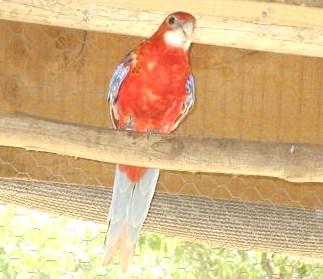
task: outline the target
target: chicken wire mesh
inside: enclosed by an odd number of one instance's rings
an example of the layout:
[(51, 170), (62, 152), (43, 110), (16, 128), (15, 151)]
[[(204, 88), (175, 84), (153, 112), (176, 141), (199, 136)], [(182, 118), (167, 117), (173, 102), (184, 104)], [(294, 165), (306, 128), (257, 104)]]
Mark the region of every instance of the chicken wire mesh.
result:
[[(323, 85), (323, 59), (198, 45), (192, 45), (191, 62), (197, 89), (197, 101), (195, 109), (175, 133), (195, 135), (213, 135), (224, 138), (234, 138), (267, 141), (323, 143), (323, 131), (322, 104), (320, 95)], [(43, 26), (14, 22), (0, 21), (0, 112), (7, 113), (19, 111), (46, 118), (101, 127), (111, 127), (105, 95), (108, 82), (113, 70), (127, 52), (141, 42), (141, 38)], [(18, 208), (1, 207), (2, 263), (0, 275), (6, 278), (83, 278), (105, 276), (118, 277), (117, 260), (108, 274), (106, 270), (98, 268), (106, 226), (80, 221), (64, 219), (42, 213), (28, 212)], [(212, 248), (217, 246), (232, 247), (227, 243), (215, 243), (211, 246), (195, 243), (181, 242), (166, 236), (159, 238), (147, 234), (142, 237), (136, 255), (131, 277), (148, 278), (317, 278), (323, 275), (322, 265), (317, 263), (307, 264), (295, 259), (270, 253), (233, 251)], [(323, 187), (319, 184), (295, 184), (276, 179), (225, 175), (196, 174), (162, 171), (156, 192), (175, 197), (190, 208), (196, 205), (185, 198), (191, 196), (207, 199), (211, 204), (216, 200), (225, 200), (266, 205), (276, 212), (282, 207), (316, 211), (316, 222), (311, 223), (317, 233), (308, 236), (309, 244), (316, 248), (314, 255), (322, 255), (322, 215)], [(89, 185), (93, 187), (111, 187), (115, 165), (105, 163), (7, 147), (0, 147), (0, 177), (11, 180), (46, 181), (68, 185)], [(246, 224), (232, 222), (233, 229), (238, 230)], [(250, 231), (249, 238), (258, 238), (257, 233)], [(291, 235), (286, 233), (286, 249)], [(304, 245), (300, 245), (298, 253), (301, 257)], [(305, 231), (295, 218), (296, 226)], [(275, 233), (274, 227), (272, 233), (274, 243)]]

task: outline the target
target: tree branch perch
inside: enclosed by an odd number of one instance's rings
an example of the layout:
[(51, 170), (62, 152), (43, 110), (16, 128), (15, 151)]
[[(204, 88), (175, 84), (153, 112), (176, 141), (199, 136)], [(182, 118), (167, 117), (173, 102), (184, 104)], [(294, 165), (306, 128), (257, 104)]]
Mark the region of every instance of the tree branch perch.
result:
[(296, 182), (323, 182), (323, 146), (312, 144), (269, 143), (231, 139), (219, 139), (212, 137), (207, 137), (142, 133), (135, 133), (127, 131), (118, 131), (109, 129), (45, 120), (21, 114), (0, 114), (0, 145), (23, 148), (31, 150), (48, 152), (106, 162), (127, 164), (164, 169), (194, 172), (224, 173), (240, 175), (252, 175), (274, 177)]

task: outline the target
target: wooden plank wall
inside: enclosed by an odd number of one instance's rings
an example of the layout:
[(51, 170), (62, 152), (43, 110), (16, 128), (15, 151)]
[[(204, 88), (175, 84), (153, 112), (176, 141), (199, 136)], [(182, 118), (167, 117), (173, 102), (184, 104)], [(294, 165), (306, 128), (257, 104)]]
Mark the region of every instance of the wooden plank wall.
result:
[[(318, 7), (322, 6), (315, 0), (267, 0), (263, 1), (247, 0), (204, 0), (202, 6), (199, 0), (180, 1), (112, 0), (60, 0), (52, 1), (48, 0), (28, 2), (28, 6), (24, 0), (0, 0), (0, 19), (48, 25), (118, 34), (147, 37), (155, 30), (168, 14), (181, 10), (192, 13), (197, 19), (196, 31), (193, 41), (198, 43), (218, 46), (233, 47), (280, 53), (294, 54), (318, 57), (323, 57), (323, 10)], [(286, 5), (281, 3), (297, 4), (295, 5)]]
[[(323, 102), (321, 97), (323, 86), (323, 59), (194, 44), (191, 52), (192, 68), (196, 78), (197, 100), (195, 109), (176, 132), (180, 134), (203, 135), (213, 135), (225, 138), (235, 138), (282, 142), (305, 142), (323, 144)], [(116, 65), (129, 50), (140, 42), (141, 38), (5, 21), (0, 21), (0, 94), (0, 112), (22, 111), (34, 115), (65, 121), (105, 127), (111, 126), (105, 96), (109, 79)], [(206, 196), (217, 198), (313, 207), (323, 207), (323, 184), (295, 184), (276, 179), (225, 175), (192, 174), (186, 173), (163, 171), (156, 191), (180, 194)], [(2, 147), (0, 151), (0, 177), (43, 180), (70, 183), (111, 186), (114, 172), (114, 165), (38, 152)]]

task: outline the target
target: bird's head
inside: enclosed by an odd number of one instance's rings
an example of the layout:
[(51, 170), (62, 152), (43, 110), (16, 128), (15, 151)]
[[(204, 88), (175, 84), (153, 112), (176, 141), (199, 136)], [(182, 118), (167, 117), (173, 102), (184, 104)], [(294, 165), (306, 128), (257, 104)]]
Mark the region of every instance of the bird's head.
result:
[(166, 44), (173, 47), (177, 47), (181, 48), (186, 51), (188, 50), (191, 42), (195, 27), (196, 23), (195, 17), (188, 13), (184, 12), (176, 12), (171, 14), (166, 18), (155, 34), (162, 35), (164, 40)]

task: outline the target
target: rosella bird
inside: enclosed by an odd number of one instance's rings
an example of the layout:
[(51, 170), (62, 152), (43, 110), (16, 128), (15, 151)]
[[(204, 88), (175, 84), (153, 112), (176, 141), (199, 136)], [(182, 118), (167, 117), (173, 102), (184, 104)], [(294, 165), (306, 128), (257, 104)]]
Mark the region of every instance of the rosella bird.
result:
[[(167, 17), (152, 36), (144, 41), (135, 49), (129, 53), (117, 67), (111, 79), (108, 94), (108, 99), (112, 121), (115, 128), (143, 132), (151, 131), (163, 133), (171, 133), (178, 125), (192, 108), (195, 100), (195, 92), (194, 79), (190, 69), (188, 52), (191, 42), (196, 22), (195, 18), (190, 14), (185, 12), (175, 12)], [(117, 165), (113, 189), (113, 193), (108, 218), (109, 226), (105, 242), (103, 265), (107, 265), (118, 250), (120, 250), (121, 264), (122, 269), (126, 270), (133, 256), (141, 228), (148, 213), (149, 208), (155, 189), (159, 173), (158, 169), (121, 165)]]

